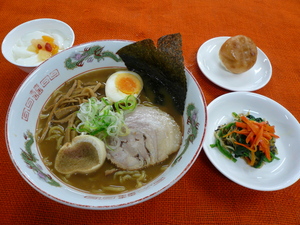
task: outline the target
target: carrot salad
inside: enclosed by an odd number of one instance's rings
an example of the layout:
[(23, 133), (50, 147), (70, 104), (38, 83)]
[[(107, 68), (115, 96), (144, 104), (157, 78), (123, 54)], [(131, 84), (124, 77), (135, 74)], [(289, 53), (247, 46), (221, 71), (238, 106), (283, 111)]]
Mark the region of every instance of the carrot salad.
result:
[(275, 140), (280, 137), (275, 134), (275, 127), (270, 125), (269, 123), (261, 118), (256, 118), (250, 114), (246, 115), (233, 113), (234, 121), (219, 127), (215, 132), (216, 142), (210, 145), (212, 148), (217, 147), (219, 151), (234, 162), (236, 162), (239, 157), (244, 159), (249, 165), (255, 168), (260, 168), (264, 162), (271, 162), (275, 159), (280, 160), (276, 157), (277, 149), (275, 145)]

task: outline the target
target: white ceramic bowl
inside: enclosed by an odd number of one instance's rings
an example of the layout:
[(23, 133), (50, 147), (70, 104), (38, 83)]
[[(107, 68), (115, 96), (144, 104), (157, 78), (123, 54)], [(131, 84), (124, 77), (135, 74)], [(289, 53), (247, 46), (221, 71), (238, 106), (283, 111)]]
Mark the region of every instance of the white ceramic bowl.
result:
[[(270, 98), (255, 93), (247, 92), (232, 92), (221, 96), (212, 101), (208, 106), (208, 124), (205, 139), (203, 146), (205, 153), (216, 168), (227, 177), (238, 184), (251, 189), (263, 191), (273, 191), (282, 189), (290, 186), (299, 180), (300, 176), (300, 157), (298, 143), (300, 135), (300, 127), (299, 123), (293, 115), (284, 107)], [(270, 163), (265, 163), (262, 167), (257, 169), (249, 166), (243, 159), (239, 158), (235, 163), (227, 158), (216, 148), (211, 148), (210, 145), (215, 143), (214, 131), (220, 126), (233, 121), (232, 112), (245, 114), (249, 112), (253, 116), (262, 118), (267, 120), (271, 125), (275, 126), (276, 133), (280, 138), (276, 139), (276, 145), (278, 152), (277, 156), (281, 160), (275, 160)]]
[[(25, 144), (32, 140), (30, 134), (34, 134), (36, 128), (38, 115), (51, 93), (66, 81), (83, 73), (101, 68), (118, 67), (125, 67), (124, 63), (105, 56), (108, 53), (116, 57), (118, 57), (115, 53), (122, 47), (132, 43), (127, 41), (111, 40), (99, 41), (84, 44), (65, 50), (50, 58), (34, 70), (25, 80), (14, 95), (9, 108), (6, 120), (6, 140), (9, 154), (16, 168), (23, 178), (34, 188), (41, 193), (50, 198), (61, 203), (75, 207), (93, 209), (112, 209), (130, 206), (147, 200), (161, 193), (169, 188), (181, 178), (188, 170), (192, 165), (200, 152), (204, 137), (207, 119), (206, 103), (200, 87), (190, 72), (186, 69), (187, 86), (188, 90), (183, 118), (184, 120), (184, 133), (182, 145), (179, 150), (171, 166), (158, 177), (144, 186), (136, 190), (121, 194), (110, 195), (90, 194), (71, 187), (67, 185), (60, 180), (51, 172), (47, 168), (43, 163), (39, 150), (34, 142), (30, 149), (25, 149)], [(31, 151), (37, 159), (37, 162), (30, 161), (30, 166), (27, 165), (24, 159), (21, 155), (23, 151)], [(95, 56), (95, 51), (89, 51), (90, 47), (96, 47), (99, 51), (97, 53), (98, 60)], [(73, 61), (72, 67), (65, 65), (66, 59)]]
[(32, 71), (38, 64), (30, 65), (24, 65), (16, 62), (15, 58), (12, 51), (13, 47), (17, 42), (20, 38), (29, 33), (37, 31), (48, 31), (52, 32), (53, 31), (57, 32), (62, 35), (66, 39), (64, 49), (66, 49), (74, 45), (75, 35), (71, 27), (67, 24), (59, 20), (46, 18), (41, 19), (31, 20), (19, 25), (9, 32), (4, 39), (2, 43), (2, 53), (6, 60), (13, 64), (17, 66), (24, 71), (28, 73)]

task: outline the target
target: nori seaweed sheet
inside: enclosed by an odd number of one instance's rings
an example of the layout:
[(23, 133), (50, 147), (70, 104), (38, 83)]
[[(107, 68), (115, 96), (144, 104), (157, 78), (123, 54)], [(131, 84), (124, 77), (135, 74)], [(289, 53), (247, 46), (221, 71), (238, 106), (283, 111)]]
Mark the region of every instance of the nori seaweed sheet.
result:
[(137, 73), (141, 76), (145, 84), (150, 86), (155, 95), (155, 103), (163, 105), (165, 100), (165, 97), (161, 90), (164, 89), (172, 96), (173, 103), (178, 111), (183, 114), (186, 96), (187, 88), (184, 66), (184, 59), (182, 55), (182, 41), (180, 33), (177, 33), (164, 36), (158, 39), (156, 47), (152, 39), (148, 39), (142, 40), (126, 46), (117, 51), (117, 53), (122, 59), (128, 69)]

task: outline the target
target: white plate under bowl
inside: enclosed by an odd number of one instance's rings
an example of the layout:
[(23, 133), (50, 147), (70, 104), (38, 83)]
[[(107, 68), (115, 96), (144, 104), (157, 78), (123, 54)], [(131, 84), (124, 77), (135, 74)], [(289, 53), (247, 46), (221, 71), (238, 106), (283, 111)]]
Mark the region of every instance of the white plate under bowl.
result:
[(249, 70), (243, 73), (239, 74), (234, 74), (226, 70), (222, 64), (219, 58), (219, 51), (222, 45), (229, 37), (217, 37), (209, 40), (202, 44), (199, 49), (197, 55), (197, 62), (201, 70), (206, 77), (211, 81), (217, 85), (225, 89), (232, 91), (254, 91), (259, 89), (263, 87), (268, 83), (271, 78), (272, 74), (272, 67), (270, 62), (268, 58), (261, 49), (257, 48), (258, 52), (257, 60), (254, 66)]
[[(300, 177), (300, 159), (299, 148), (300, 126), (297, 120), (288, 110), (278, 103), (271, 99), (262, 95), (249, 92), (233, 92), (223, 95), (212, 101), (208, 106), (208, 124), (205, 138), (203, 146), (205, 153), (214, 166), (225, 176), (238, 184), (251, 189), (265, 191), (272, 191), (282, 189), (288, 187), (298, 181)], [(264, 164), (261, 168), (257, 169), (249, 166), (243, 159), (239, 158), (235, 163), (227, 158), (216, 148), (211, 148), (209, 145), (215, 143), (214, 131), (221, 125), (233, 121), (232, 112), (241, 113), (245, 113), (249, 112), (254, 116), (266, 119), (270, 124), (275, 126), (276, 134), (281, 137), (276, 140), (276, 144), (280, 160), (274, 160), (273, 162)]]
[(74, 207), (99, 210), (120, 208), (134, 205), (143, 202), (156, 196), (169, 188), (179, 180), (185, 174), (195, 161), (200, 152), (204, 138), (207, 119), (206, 103), (203, 94), (199, 85), (191, 73), (187, 70), (184, 71), (187, 79), (187, 94), (183, 116), (184, 130), (182, 144), (171, 166), (164, 171), (160, 176), (138, 189), (124, 193), (111, 195), (92, 194), (75, 188), (68, 185), (61, 180), (45, 166), (34, 137), (39, 113), (51, 94), (65, 82), (82, 74), (91, 71), (107, 68), (124, 68), (125, 66), (123, 62), (116, 53), (121, 48), (131, 43), (130, 41), (112, 40), (105, 40), (87, 43), (70, 48), (55, 55), (43, 63), (38, 67), (26, 78), (13, 97), (9, 107), (6, 122), (6, 140), (9, 154), (16, 168), (21, 175), (31, 186), (44, 195), (58, 202)]

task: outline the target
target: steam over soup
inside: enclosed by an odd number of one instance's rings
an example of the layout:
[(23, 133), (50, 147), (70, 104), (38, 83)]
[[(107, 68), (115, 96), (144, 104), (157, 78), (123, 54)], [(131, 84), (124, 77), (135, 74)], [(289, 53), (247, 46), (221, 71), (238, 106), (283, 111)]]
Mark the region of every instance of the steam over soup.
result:
[[(109, 68), (86, 73), (67, 82), (52, 94), (40, 113), (36, 133), (37, 143), (45, 164), (57, 177), (67, 184), (84, 191), (94, 193), (113, 194), (133, 190), (142, 186), (160, 175), (172, 162), (181, 144), (183, 126), (181, 113), (175, 108), (170, 95), (166, 91), (164, 105), (154, 105), (152, 100), (157, 97), (146, 83), (137, 97), (130, 93), (118, 102), (109, 103), (112, 99), (107, 97), (109, 91), (106, 87), (106, 83), (109, 77), (119, 71), (126, 73), (125, 69), (115, 68)], [(101, 128), (94, 129), (86, 115), (85, 109), (91, 109), (93, 105), (106, 104), (104, 108), (117, 114), (120, 126), (119, 132), (109, 137), (116, 129), (112, 128), (108, 131)], [(94, 150), (99, 146), (104, 146), (105, 153), (101, 152), (101, 156), (105, 157), (101, 165), (94, 165), (98, 163), (98, 152)], [(60, 173), (61, 169), (55, 164), (59, 153), (60, 165), (74, 167), (62, 171), (75, 171)], [(93, 169), (77, 169), (78, 166), (86, 167), (85, 161), (93, 163)], [(85, 135), (86, 144), (79, 142), (77, 137)], [(99, 141), (89, 141), (89, 136), (99, 138)], [(98, 114), (93, 118), (98, 121)], [(133, 78), (139, 82), (140, 78)], [(125, 87), (127, 93), (129, 88)], [(165, 134), (164, 139), (161, 134)], [(77, 143), (72, 143), (74, 139)], [(136, 89), (135, 85), (132, 90)]]

